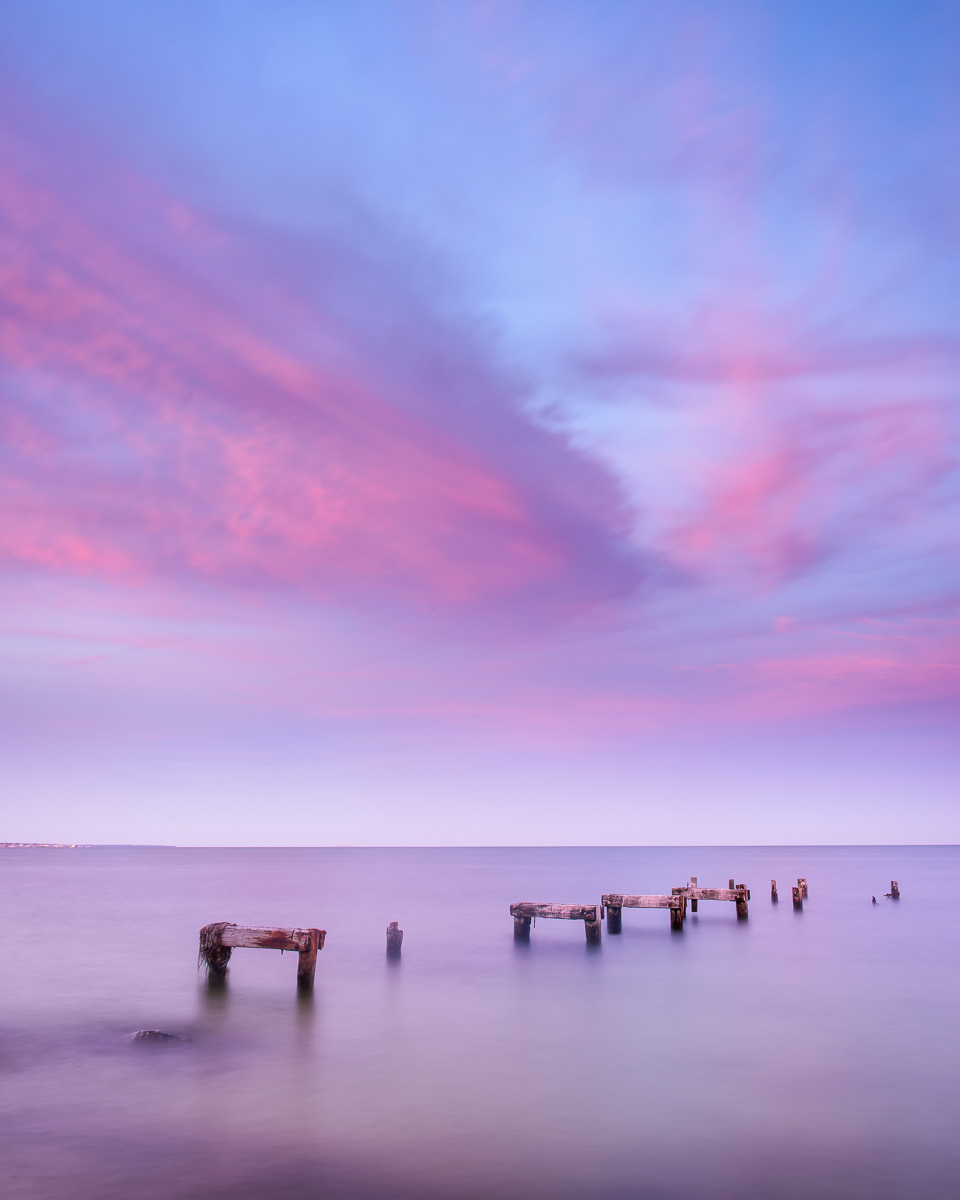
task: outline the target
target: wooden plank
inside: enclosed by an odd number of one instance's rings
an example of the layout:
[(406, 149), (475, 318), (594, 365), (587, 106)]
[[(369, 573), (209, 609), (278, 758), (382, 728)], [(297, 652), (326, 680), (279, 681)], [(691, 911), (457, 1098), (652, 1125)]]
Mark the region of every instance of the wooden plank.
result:
[(510, 912), (514, 917), (580, 920), (595, 922), (600, 920), (599, 905), (586, 906), (578, 905), (528, 902), (518, 902), (510, 905)]
[(675, 896), (684, 896), (689, 899), (723, 901), (730, 901), (735, 902), (746, 894), (746, 889), (712, 889), (683, 887), (672, 890)]
[[(298, 928), (258, 927), (249, 927), (234, 925), (225, 925), (220, 937), (221, 946), (232, 948), (265, 948), (299, 952), (310, 951), (313, 941), (313, 930)], [(319, 944), (322, 947), (322, 938), (318, 938)]]
[(658, 908), (681, 909), (681, 895), (639, 895), (605, 894), (602, 898), (602, 902), (605, 907), (652, 908)]

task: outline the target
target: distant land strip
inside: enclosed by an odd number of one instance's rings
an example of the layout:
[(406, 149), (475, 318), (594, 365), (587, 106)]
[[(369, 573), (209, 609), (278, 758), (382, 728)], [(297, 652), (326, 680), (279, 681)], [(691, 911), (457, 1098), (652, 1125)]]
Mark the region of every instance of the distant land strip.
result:
[(94, 848), (90, 845), (54, 843), (46, 843), (0, 842), (0, 848), (6, 848), (10, 849), (19, 848), (58, 848), (85, 849)]

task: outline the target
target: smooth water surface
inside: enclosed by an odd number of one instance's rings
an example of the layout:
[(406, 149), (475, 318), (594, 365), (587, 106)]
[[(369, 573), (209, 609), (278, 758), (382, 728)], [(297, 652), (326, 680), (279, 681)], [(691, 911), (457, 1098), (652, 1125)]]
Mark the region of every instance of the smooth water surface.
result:
[[(0, 851), (0, 1139), (6, 1200), (184, 1200), (189, 1197), (474, 1198), (517, 1200), (825, 1197), (903, 1200), (960, 1195), (958, 934), (951, 906), (960, 881), (960, 850), (953, 848), (355, 849), (120, 849)], [(702, 886), (725, 886), (731, 875), (753, 888), (748, 920), (737, 922), (733, 904), (702, 902), (681, 933), (671, 933), (666, 911), (623, 911), (623, 932), (588, 948), (580, 922), (539, 921), (528, 945), (514, 943), (508, 905), (513, 900), (593, 903), (605, 892), (665, 893), (694, 874)], [(328, 930), (312, 999), (296, 995), (296, 956), (261, 950), (234, 950), (226, 988), (211, 989), (195, 967), (198, 930), (216, 919), (250, 924), (317, 925)], [(159, 1046), (130, 1043), (124, 1035), (141, 1028), (163, 1028), (185, 1039)], [(405, 931), (401, 962), (385, 959), (385, 926), (395, 919)], [(793, 911), (789, 886), (802, 874), (810, 883), (802, 913)], [(900, 902), (883, 899), (893, 877), (901, 884)], [(780, 882), (780, 904), (770, 902), (769, 879)]]

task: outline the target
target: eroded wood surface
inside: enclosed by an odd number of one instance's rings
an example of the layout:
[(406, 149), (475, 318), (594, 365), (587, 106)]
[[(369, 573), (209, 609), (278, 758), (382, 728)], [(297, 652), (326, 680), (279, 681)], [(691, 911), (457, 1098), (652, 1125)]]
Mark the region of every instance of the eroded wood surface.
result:
[(514, 917), (583, 920), (590, 922), (600, 921), (600, 905), (576, 905), (549, 903), (518, 902), (510, 905), (510, 912)]

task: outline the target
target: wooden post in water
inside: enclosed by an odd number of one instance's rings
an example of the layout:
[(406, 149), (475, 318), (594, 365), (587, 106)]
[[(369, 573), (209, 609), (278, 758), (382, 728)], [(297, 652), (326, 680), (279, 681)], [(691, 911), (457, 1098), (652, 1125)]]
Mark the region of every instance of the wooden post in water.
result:
[(891, 882), (891, 890), (890, 897), (899, 901), (900, 897), (899, 885), (897, 881), (893, 880)]
[(733, 878), (729, 878), (728, 885), (729, 890), (733, 890), (735, 887), (735, 882)]
[(403, 932), (398, 926), (398, 922), (394, 921), (389, 924), (386, 931), (386, 951), (388, 957), (400, 957), (403, 937)]
[(520, 941), (529, 941), (531, 925), (531, 917), (520, 915), (514, 915), (514, 939)]
[(299, 990), (308, 990), (313, 989), (318, 951), (322, 945), (325, 935), (316, 929), (309, 929), (310, 940), (306, 948), (299, 951), (298, 958), (297, 985)]
[(793, 899), (793, 906), (796, 911), (802, 909), (802, 893), (800, 887), (792, 887)]
[(771, 879), (771, 903), (778, 903), (778, 893), (776, 881), (775, 879)]
[(622, 908), (619, 906), (606, 906), (606, 912), (607, 934), (620, 934), (622, 931)]
[(678, 898), (680, 902), (677, 906), (669, 908), (670, 916), (670, 926), (672, 931), (681, 931), (684, 923), (686, 898), (680, 895)]
[[(698, 913), (698, 899), (694, 896), (691, 900), (691, 913)], [(690, 884), (691, 888), (696, 889), (697, 887), (697, 877), (690, 877)]]
[(748, 900), (749, 894), (747, 889), (741, 883), (737, 887), (737, 897), (735, 903), (736, 911), (736, 915), (739, 920), (748, 918)]
[(594, 920), (585, 920), (584, 925), (587, 945), (599, 945), (601, 942), (601, 923), (599, 910)]
[(808, 894), (807, 881), (805, 878), (798, 878), (798, 886), (801, 892), (802, 898), (806, 898)]

